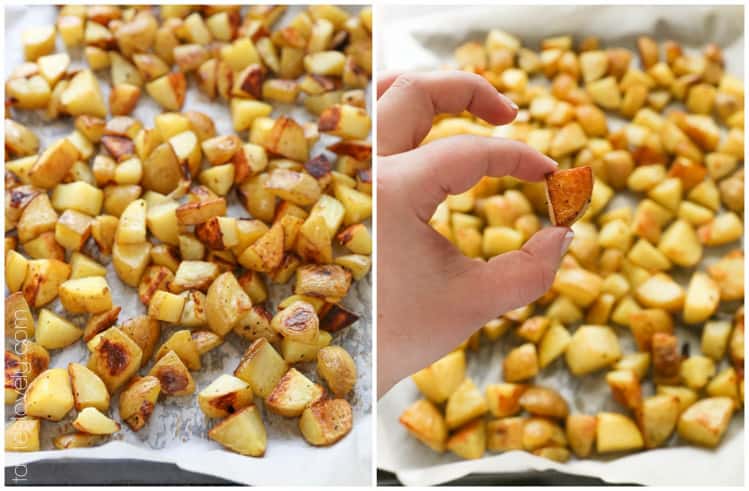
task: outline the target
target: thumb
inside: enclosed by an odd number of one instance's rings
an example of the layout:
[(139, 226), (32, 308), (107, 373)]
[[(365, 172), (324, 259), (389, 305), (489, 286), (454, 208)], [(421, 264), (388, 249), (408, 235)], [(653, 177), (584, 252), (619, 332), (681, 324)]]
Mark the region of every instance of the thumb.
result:
[(520, 250), (505, 253), (495, 257), (486, 263), (478, 263), (460, 279), (466, 283), (461, 286), (474, 293), (475, 297), (474, 311), (479, 318), (476, 322), (486, 322), (506, 312), (533, 302), (547, 291), (551, 286), (562, 257), (566, 251), (574, 235), (571, 229), (564, 227), (547, 227), (533, 235)]

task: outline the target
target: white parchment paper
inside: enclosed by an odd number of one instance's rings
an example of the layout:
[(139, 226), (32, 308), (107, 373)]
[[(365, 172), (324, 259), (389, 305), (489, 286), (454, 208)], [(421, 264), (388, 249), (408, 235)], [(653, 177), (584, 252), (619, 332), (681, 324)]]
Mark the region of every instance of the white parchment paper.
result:
[[(382, 43), (377, 61), (382, 71), (424, 70), (454, 65), (453, 51), (460, 44), (469, 41), (483, 42), (489, 29), (500, 28), (519, 37), (525, 46), (537, 49), (541, 40), (554, 35), (573, 34), (577, 40), (589, 35), (599, 36), (604, 46), (622, 46), (635, 50), (636, 37), (646, 33), (659, 40), (672, 39), (679, 41), (688, 51), (701, 49), (707, 42), (715, 42), (724, 49), (728, 72), (743, 78), (744, 16), (742, 7), (639, 6), (527, 6), (465, 7), (391, 6), (381, 11)], [(673, 437), (669, 447), (627, 455), (597, 457), (585, 460), (574, 459), (561, 464), (520, 451), (486, 455), (479, 460), (465, 461), (450, 453), (437, 454), (410, 436), (397, 420), (405, 408), (421, 396), (414, 383), (407, 379), (397, 385), (379, 401), (377, 419), (378, 467), (393, 472), (407, 485), (432, 485), (456, 479), (469, 474), (539, 471), (551, 469), (566, 473), (597, 477), (613, 483), (638, 483), (650, 485), (738, 485), (744, 482), (744, 444), (743, 415), (735, 416), (721, 445), (715, 451), (686, 446)], [(534, 383), (559, 390), (574, 410), (587, 413), (623, 410), (612, 399), (603, 372), (579, 378), (572, 376), (560, 359), (537, 376)], [(501, 361), (504, 355), (522, 342), (514, 334), (508, 333), (494, 344), (485, 340), (477, 353), (468, 350), (468, 374), (480, 388), (501, 381)], [(689, 343), (693, 353), (699, 353), (699, 329), (680, 326), (678, 330), (680, 341)], [(625, 353), (635, 351), (634, 344), (627, 328), (615, 327)], [(728, 247), (708, 250), (705, 264), (727, 251)], [(729, 305), (716, 316), (728, 318), (738, 305)], [(617, 196), (608, 209), (627, 204), (626, 196)], [(643, 388), (646, 396), (654, 392), (650, 383)], [(682, 274), (679, 280), (684, 285), (690, 275)]]
[[(249, 342), (229, 333), (224, 344), (202, 357), (203, 369), (191, 373), (197, 386), (194, 395), (178, 397), (161, 397), (148, 424), (139, 433), (132, 432), (126, 425), (104, 445), (85, 449), (55, 450), (51, 442), (55, 436), (73, 431), (74, 410), (62, 423), (42, 421), (41, 445), (44, 451), (29, 453), (5, 453), (5, 465), (10, 466), (45, 459), (91, 458), (112, 459), (137, 459), (174, 463), (186, 470), (208, 474), (243, 483), (257, 485), (317, 485), (332, 484), (365, 485), (371, 484), (372, 408), (371, 276), (353, 284), (343, 304), (360, 316), (359, 322), (334, 335), (333, 343), (345, 347), (357, 364), (358, 378), (354, 392), (349, 397), (354, 413), (354, 425), (351, 433), (338, 443), (328, 448), (314, 448), (305, 442), (297, 426), (298, 418), (288, 419), (269, 412), (260, 404), (268, 435), (268, 446), (264, 458), (245, 457), (228, 451), (207, 438), (207, 432), (216, 420), (208, 420), (198, 408), (197, 393), (223, 373), (232, 373)], [(6, 9), (5, 36), (5, 77), (22, 62), (21, 33), (27, 27), (55, 23), (57, 8), (50, 6), (13, 6)], [(214, 119), (218, 135), (234, 133), (227, 103), (216, 100), (212, 102), (198, 91), (192, 76), (188, 76), (188, 91), (183, 110), (202, 111)], [(107, 257), (100, 255), (92, 240), (86, 252), (108, 265), (107, 280), (113, 292), (114, 303), (121, 306), (120, 321), (146, 312), (137, 296), (137, 291), (123, 284), (114, 272)], [(42, 149), (73, 131), (73, 119), (46, 121), (42, 115), (26, 111), (16, 111), (14, 117), (34, 130), (40, 138)], [(86, 362), (89, 353), (82, 341), (65, 349), (52, 351), (51, 367), (66, 367), (69, 362)], [(132, 116), (151, 128), (160, 109), (144, 92)], [(315, 117), (300, 106), (274, 104), (273, 117), (288, 114), (299, 122), (316, 121)], [(291, 286), (269, 285), (270, 298), (268, 303), (273, 311), (280, 300), (291, 293)], [(232, 216), (249, 217), (247, 213), (230, 192), (229, 212)], [(310, 154), (317, 155), (338, 138), (322, 135)], [(96, 72), (106, 100), (109, 93), (109, 71)], [(313, 362), (296, 367), (311, 379), (318, 380)], [(87, 66), (80, 52), (71, 51), (72, 67)], [(301, 10), (302, 6), (291, 6), (279, 23), (283, 24)], [(110, 414), (118, 421), (118, 396), (113, 396)], [(178, 327), (162, 327), (161, 342), (165, 341)], [(68, 317), (57, 301), (47, 307)], [(12, 406), (6, 406), (6, 421), (13, 416)], [(57, 51), (64, 51), (64, 46), (58, 38)], [(73, 318), (82, 327), (85, 317)], [(140, 373), (146, 373), (152, 365), (151, 361)], [(356, 13), (360, 8), (353, 6), (346, 8)], [(245, 131), (240, 136), (244, 141), (248, 137)]]

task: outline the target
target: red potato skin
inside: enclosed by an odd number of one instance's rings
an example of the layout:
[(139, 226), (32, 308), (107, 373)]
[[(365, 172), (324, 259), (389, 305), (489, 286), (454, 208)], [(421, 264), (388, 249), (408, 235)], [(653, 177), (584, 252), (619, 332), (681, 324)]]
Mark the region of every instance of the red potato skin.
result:
[(591, 167), (585, 166), (566, 170), (558, 170), (546, 175), (546, 191), (550, 220), (554, 226), (569, 227), (579, 219), (585, 212), (590, 204), (593, 187), (593, 175)]

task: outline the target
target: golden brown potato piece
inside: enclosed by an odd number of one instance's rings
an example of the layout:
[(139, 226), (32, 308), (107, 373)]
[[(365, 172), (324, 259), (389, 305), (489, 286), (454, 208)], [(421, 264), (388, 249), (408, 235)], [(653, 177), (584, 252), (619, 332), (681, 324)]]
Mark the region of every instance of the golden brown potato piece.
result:
[(470, 378), (466, 378), (448, 399), (445, 410), (446, 415), (445, 419), (447, 426), (451, 429), (459, 427), (471, 420), (482, 415), (488, 411), (488, 405), (483, 395)]
[(225, 417), (236, 412), (252, 403), (253, 394), (251, 388), (247, 383), (236, 377), (227, 374), (223, 374), (199, 393), (198, 398), (198, 402), (201, 409), (206, 416), (213, 418)]
[(323, 397), (324, 390), (321, 386), (312, 382), (300, 372), (294, 368), (290, 368), (278, 382), (271, 392), (265, 399), (265, 405), (271, 411), (286, 417), (298, 417), (309, 406)]
[(722, 438), (728, 426), (735, 408), (735, 404), (733, 400), (727, 397), (711, 397), (697, 402), (684, 411), (679, 418), (678, 427), (678, 433), (680, 437), (694, 444), (707, 447), (716, 447)]
[(339, 397), (343, 397), (351, 391), (356, 383), (357, 373), (356, 365), (352, 357), (346, 350), (339, 346), (327, 346), (319, 350), (317, 354), (317, 370), (320, 375), (325, 381), (332, 393)]
[(141, 366), (143, 352), (138, 344), (117, 327), (112, 327), (91, 340), (93, 344), (91, 356), (87, 366), (96, 373), (104, 382), (110, 394), (124, 384)]
[(563, 419), (567, 417), (569, 411), (567, 403), (559, 393), (551, 389), (543, 387), (533, 386), (527, 388), (520, 397), (519, 401), (519, 405), (534, 416), (540, 416), (558, 419)]
[(628, 417), (623, 414), (603, 412), (597, 415), (596, 446), (598, 453), (604, 453), (619, 452), (637, 450), (641, 449), (644, 445), (642, 434), (635, 423)]
[(223, 420), (211, 429), (208, 433), (208, 437), (229, 449), (242, 455), (260, 457), (264, 455), (267, 443), (267, 434), (259, 410), (254, 404), (250, 405)]
[(69, 376), (67, 370), (63, 368), (53, 368), (45, 371), (41, 374), (27, 387), (24, 398), (24, 409), (26, 415), (54, 421), (61, 421), (74, 406), (74, 398)]
[(585, 213), (590, 203), (593, 190), (593, 176), (592, 169), (586, 166), (563, 170), (558, 170), (546, 176), (546, 188), (550, 219), (553, 225), (569, 227)]
[(462, 382), (465, 377), (466, 363), (465, 352), (462, 350), (456, 350), (446, 355), (425, 368), (413, 374), (411, 378), (424, 396), (434, 403), (439, 404), (447, 400)]
[(134, 431), (139, 431), (148, 421), (153, 411), (161, 390), (161, 385), (159, 379), (153, 376), (135, 377), (132, 382), (121, 392), (119, 400), (119, 410), (120, 416), (128, 425)]
[(411, 434), (436, 452), (444, 452), (448, 434), (448, 430), (443, 416), (437, 408), (430, 402), (424, 399), (417, 401), (407, 408), (400, 416), (399, 421)]
[(156, 362), (148, 374), (160, 379), (161, 391), (166, 395), (189, 395), (193, 393), (195, 389), (195, 383), (189, 371), (177, 354), (173, 351), (170, 351)]
[(465, 459), (477, 459), (482, 457), (486, 449), (486, 432), (484, 420), (478, 419), (465, 425), (456, 431), (448, 440), (446, 444), (447, 449), (459, 456)]
[(583, 414), (571, 414), (567, 417), (565, 426), (567, 439), (571, 448), (576, 455), (581, 458), (587, 457), (591, 452), (596, 439), (597, 421), (595, 416)]
[(40, 451), (40, 445), (39, 436), (41, 423), (39, 419), (26, 417), (26, 418), (17, 419), (5, 428), (5, 451), (10, 452), (19, 452)]
[(672, 395), (655, 395), (644, 400), (640, 410), (637, 413), (638, 422), (642, 432), (646, 448), (654, 448), (659, 446), (664, 443), (674, 431), (679, 415), (679, 401), (677, 397)]
[(490, 421), (486, 426), (487, 440), (487, 450), (494, 452), (500, 452), (523, 449), (523, 444), (524, 426), (528, 419), (524, 417), (509, 417)]
[(326, 446), (334, 444), (344, 437), (351, 431), (353, 424), (352, 408), (346, 399), (329, 399), (319, 401), (304, 410), (299, 421), (300, 431), (307, 442), (316, 446)]

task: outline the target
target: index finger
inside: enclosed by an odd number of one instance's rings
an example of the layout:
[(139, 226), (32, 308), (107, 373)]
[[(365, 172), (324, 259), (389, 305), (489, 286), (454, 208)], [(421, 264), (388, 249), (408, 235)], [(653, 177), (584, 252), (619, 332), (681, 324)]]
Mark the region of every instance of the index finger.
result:
[(429, 132), (435, 115), (443, 113), (459, 113), (466, 110), (492, 124), (507, 124), (515, 118), (518, 108), (510, 99), (501, 94), (487, 81), (482, 77), (473, 73), (458, 71), (445, 71), (443, 72), (409, 73), (398, 76), (380, 98), (377, 105), (378, 117), (378, 155), (390, 155), (410, 150), (416, 147)]
[(547, 173), (555, 171), (558, 167), (555, 161), (522, 142), (501, 138), (460, 135), (437, 140), (406, 153), (381, 160), (381, 167), (396, 165), (402, 168), (402, 189), (411, 196), (411, 202), (418, 217), (427, 223), (437, 207), (448, 195), (464, 193), (485, 176), (499, 177), (509, 175), (525, 181), (541, 181)]

